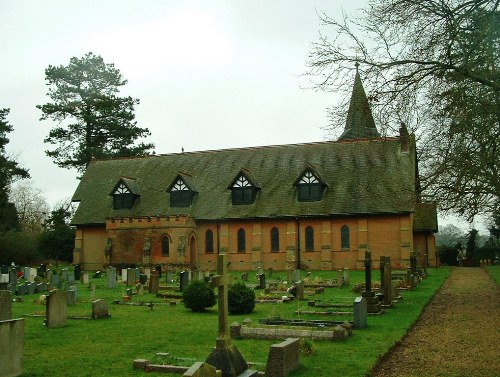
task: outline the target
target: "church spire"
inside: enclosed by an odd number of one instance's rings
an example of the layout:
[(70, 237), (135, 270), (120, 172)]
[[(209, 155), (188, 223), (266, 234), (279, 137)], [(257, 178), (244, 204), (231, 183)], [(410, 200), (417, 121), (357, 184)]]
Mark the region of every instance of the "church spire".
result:
[(338, 140), (345, 140), (365, 138), (372, 138), (381, 137), (375, 125), (371, 110), (369, 106), (368, 100), (362, 84), (358, 69), (360, 63), (356, 63), (356, 71), (354, 83), (349, 107), (344, 131)]

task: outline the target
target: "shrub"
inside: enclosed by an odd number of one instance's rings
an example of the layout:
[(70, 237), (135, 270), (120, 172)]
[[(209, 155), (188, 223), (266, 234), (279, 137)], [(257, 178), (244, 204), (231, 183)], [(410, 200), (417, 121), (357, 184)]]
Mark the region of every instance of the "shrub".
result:
[(253, 290), (245, 285), (244, 283), (238, 282), (231, 286), (228, 291), (228, 311), (232, 314), (247, 314), (252, 312), (255, 306), (255, 294)]
[(200, 312), (205, 310), (206, 308), (214, 306), (216, 302), (214, 290), (203, 281), (196, 280), (191, 282), (183, 291), (183, 299), (185, 307), (195, 312)]

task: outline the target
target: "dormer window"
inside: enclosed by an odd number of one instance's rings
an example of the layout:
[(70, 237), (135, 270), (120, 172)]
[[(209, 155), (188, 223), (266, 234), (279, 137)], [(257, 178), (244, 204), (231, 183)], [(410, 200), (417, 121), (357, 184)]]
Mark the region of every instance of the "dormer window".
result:
[(117, 210), (122, 209), (128, 209), (132, 208), (135, 202), (139, 195), (132, 190), (125, 182), (122, 178), (119, 183), (115, 187), (112, 193), (113, 199), (113, 209)]
[(232, 204), (235, 205), (250, 204), (254, 203), (258, 187), (252, 184), (248, 178), (244, 174), (240, 174), (232, 184), (231, 188), (232, 194)]
[(296, 183), (298, 191), (298, 200), (302, 202), (307, 201), (318, 201), (322, 199), (323, 191), (325, 186), (320, 180), (317, 175), (310, 170), (306, 170)]
[(184, 179), (179, 176), (170, 187), (170, 207), (189, 207), (192, 203), (194, 196), (196, 192), (190, 188), (187, 184)]

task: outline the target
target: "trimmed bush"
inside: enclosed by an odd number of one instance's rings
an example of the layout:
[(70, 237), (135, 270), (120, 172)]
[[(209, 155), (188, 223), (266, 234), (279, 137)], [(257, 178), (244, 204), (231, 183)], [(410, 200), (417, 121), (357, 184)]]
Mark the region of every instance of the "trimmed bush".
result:
[(206, 308), (214, 306), (216, 302), (214, 290), (203, 281), (195, 280), (190, 283), (183, 291), (183, 299), (185, 307), (195, 312), (200, 312), (205, 310)]
[(252, 288), (247, 287), (244, 283), (238, 282), (229, 288), (228, 293), (228, 311), (232, 314), (247, 314), (252, 312), (255, 306), (255, 293)]

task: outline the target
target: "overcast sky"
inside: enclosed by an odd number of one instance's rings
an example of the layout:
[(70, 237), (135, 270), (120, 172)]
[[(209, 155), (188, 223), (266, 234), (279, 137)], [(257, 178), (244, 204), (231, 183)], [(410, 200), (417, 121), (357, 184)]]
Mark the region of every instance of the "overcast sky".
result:
[(135, 111), (138, 127), (148, 128), (157, 153), (166, 153), (226, 148), (311, 142), (325, 140), (325, 134), (322, 128), (327, 123), (326, 108), (336, 101), (334, 93), (309, 91), (309, 78), (303, 76), (311, 43), (317, 41), (321, 27), (317, 13), (326, 12), (329, 16), (341, 19), (343, 11), (351, 14), (364, 5), (364, 0), (249, 0), (243, 1), (99, 0), (0, 0), (0, 108), (11, 108), (8, 120), (14, 127), (7, 148), (31, 174), (34, 185), (42, 190), (50, 204), (71, 196), (78, 183), (75, 171), (59, 168), (43, 152), (52, 147), (42, 142), (55, 122), (39, 120), (41, 113), (35, 106), (49, 102), (44, 70), (50, 65), (68, 65), (71, 57), (82, 57), (89, 52), (102, 56), (106, 63), (114, 63), (128, 81), (120, 93), (141, 100)]

